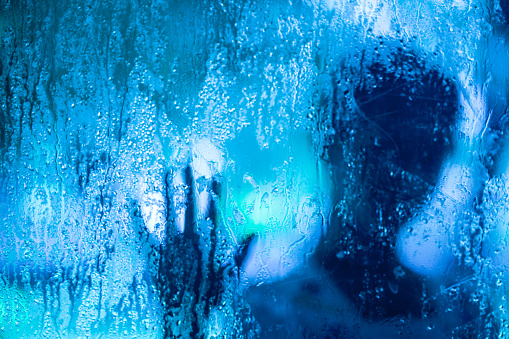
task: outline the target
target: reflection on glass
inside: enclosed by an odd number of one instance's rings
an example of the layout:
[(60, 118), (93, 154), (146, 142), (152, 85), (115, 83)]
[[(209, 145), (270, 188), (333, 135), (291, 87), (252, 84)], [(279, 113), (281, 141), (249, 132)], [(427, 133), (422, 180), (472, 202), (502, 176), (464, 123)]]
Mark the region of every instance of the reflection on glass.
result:
[(166, 1), (25, 1), (3, 1), (0, 13), (0, 291), (0, 338), (235, 338), (312, 337), (327, 338), (504, 337), (508, 334), (506, 308), (509, 150), (506, 138), (508, 97), (507, 1), (342, 1)]

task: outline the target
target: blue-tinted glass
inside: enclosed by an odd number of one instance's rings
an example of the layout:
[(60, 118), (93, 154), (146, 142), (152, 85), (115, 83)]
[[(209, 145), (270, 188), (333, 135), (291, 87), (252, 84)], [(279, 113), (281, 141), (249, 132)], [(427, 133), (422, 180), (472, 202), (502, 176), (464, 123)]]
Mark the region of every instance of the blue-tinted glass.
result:
[(431, 337), (435, 338), (507, 337), (507, 307), (509, 196), (508, 109), (509, 49), (507, 45), (508, 3), (502, 0), (408, 1), (360, 0), (255, 1), (247, 0), (113, 0), (90, 2), (79, 0), (4, 0), (0, 6), (0, 338), (400, 338)]

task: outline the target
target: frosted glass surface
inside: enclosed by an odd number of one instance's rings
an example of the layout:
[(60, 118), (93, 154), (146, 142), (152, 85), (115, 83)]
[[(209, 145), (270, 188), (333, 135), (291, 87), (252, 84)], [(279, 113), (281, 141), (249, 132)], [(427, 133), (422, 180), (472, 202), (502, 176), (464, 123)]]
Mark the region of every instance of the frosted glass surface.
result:
[(504, 0), (407, 1), (361, 0), (236, 1), (232, 0), (118, 0), (90, 1), (4, 0), (0, 2), (0, 338), (503, 338), (508, 336), (507, 287), (509, 276), (509, 141), (507, 137), (509, 84), (509, 3)]

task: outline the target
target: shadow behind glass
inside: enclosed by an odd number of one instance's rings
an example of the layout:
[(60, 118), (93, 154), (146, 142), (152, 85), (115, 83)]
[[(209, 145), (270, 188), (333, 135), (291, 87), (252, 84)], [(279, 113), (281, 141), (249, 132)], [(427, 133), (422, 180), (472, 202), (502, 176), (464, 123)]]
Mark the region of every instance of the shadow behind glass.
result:
[(428, 196), (435, 188), (442, 165), (452, 147), (451, 143), (458, 110), (457, 90), (453, 82), (435, 69), (429, 67), (415, 55), (402, 49), (390, 54), (359, 55), (359, 65), (344, 70), (334, 83), (333, 123), (334, 137), (326, 150), (335, 187), (336, 202), (331, 213), (328, 234), (317, 252), (321, 262), (339, 288), (351, 298), (363, 317), (370, 319), (381, 319), (410, 314), (420, 317), (423, 309), (423, 281), (398, 263), (395, 252), (396, 236), (400, 228), (426, 200)]

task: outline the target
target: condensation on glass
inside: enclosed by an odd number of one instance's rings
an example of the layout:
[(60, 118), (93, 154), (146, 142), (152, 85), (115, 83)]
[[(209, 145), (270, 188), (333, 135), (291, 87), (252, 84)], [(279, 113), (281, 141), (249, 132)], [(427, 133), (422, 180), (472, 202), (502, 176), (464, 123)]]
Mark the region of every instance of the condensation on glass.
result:
[(408, 1), (356, 0), (242, 1), (224, 0), (52, 1), (4, 0), (0, 10), (0, 338), (247, 338), (300, 337), (336, 338), (503, 337), (507, 335), (508, 224), (509, 220), (509, 157), (506, 134), (509, 87), (508, 4), (506, 0)]

